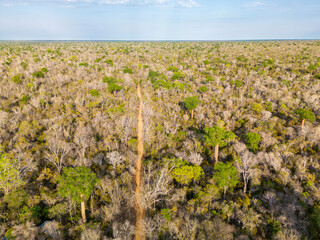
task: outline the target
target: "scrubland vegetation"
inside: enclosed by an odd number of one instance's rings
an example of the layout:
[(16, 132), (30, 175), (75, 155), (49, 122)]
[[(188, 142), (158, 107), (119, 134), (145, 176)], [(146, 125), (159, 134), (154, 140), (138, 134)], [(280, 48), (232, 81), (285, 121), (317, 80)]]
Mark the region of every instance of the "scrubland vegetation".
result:
[(281, 240), (320, 239), (320, 41), (269, 41), (262, 42), (0, 42), (0, 236), (12, 239), (133, 239), (135, 234), (135, 173), (137, 154), (137, 118), (139, 102), (136, 85), (140, 82), (143, 102), (143, 131), (144, 147), (143, 170), (140, 200), (145, 209), (143, 229), (146, 239), (239, 239), (277, 239)]

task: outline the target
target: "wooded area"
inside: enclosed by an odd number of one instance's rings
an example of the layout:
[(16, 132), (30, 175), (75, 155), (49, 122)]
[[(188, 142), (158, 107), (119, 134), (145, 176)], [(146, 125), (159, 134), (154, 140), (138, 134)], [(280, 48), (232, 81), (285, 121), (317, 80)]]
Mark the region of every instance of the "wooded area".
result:
[(139, 83), (142, 96), (143, 148), (139, 205), (143, 207), (141, 228), (146, 239), (238, 239), (275, 239), (279, 240), (320, 239), (320, 41), (246, 41), (241, 42), (0, 42), (0, 235), (10, 239), (134, 239), (136, 226), (136, 162), (138, 158), (138, 108), (140, 104), (137, 89)]

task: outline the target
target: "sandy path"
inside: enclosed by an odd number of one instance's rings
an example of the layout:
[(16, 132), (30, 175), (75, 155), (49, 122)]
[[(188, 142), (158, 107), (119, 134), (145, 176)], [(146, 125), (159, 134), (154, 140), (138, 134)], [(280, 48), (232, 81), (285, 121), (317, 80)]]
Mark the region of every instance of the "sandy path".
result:
[(136, 164), (136, 191), (135, 189), (136, 195), (136, 221), (135, 228), (136, 226), (135, 236), (135, 240), (143, 240), (145, 239), (145, 235), (143, 229), (142, 223), (144, 218), (144, 208), (143, 204), (140, 200), (141, 175), (142, 161), (144, 151), (143, 142), (143, 128), (142, 107), (142, 98), (140, 85), (138, 82), (137, 92), (139, 99), (138, 120), (138, 156)]

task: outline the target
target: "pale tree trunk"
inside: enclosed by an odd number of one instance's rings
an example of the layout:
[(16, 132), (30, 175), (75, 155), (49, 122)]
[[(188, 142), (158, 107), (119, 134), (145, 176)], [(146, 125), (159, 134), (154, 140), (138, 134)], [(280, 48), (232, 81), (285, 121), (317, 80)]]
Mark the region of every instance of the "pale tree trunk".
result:
[(215, 145), (214, 153), (215, 163), (215, 164), (218, 163), (218, 158), (219, 148), (219, 144)]
[(244, 180), (244, 190), (243, 191), (246, 196), (247, 186), (247, 182), (248, 181)]
[(79, 196), (82, 198), (81, 205), (81, 214), (83, 223), (86, 223), (86, 219), (85, 206), (84, 196), (83, 195)]
[(303, 119), (302, 122), (301, 127), (303, 128), (305, 123), (305, 119)]
[(194, 110), (191, 110), (191, 119), (193, 119), (194, 114)]
[(93, 196), (91, 196), (90, 205), (91, 216), (93, 216), (94, 212), (93, 203)]

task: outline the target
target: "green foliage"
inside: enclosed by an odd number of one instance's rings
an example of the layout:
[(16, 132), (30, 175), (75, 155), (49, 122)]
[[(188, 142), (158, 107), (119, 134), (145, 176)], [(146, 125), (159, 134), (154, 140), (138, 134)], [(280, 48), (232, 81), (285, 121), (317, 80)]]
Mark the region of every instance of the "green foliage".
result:
[(308, 67), (308, 69), (311, 73), (312, 72), (316, 70), (316, 65), (312, 64), (311, 63)]
[(99, 97), (100, 95), (100, 93), (95, 89), (90, 89), (89, 92), (90, 95), (94, 97)]
[(309, 219), (310, 227), (310, 231), (312, 235), (313, 236), (315, 237), (320, 236), (320, 208), (318, 207), (314, 207), (314, 208), (311, 215), (310, 214), (308, 221)]
[(133, 72), (131, 68), (127, 67), (126, 66), (123, 70), (123, 73), (127, 73), (132, 74)]
[(175, 85), (172, 82), (168, 81), (166, 76), (165, 75), (152, 70), (149, 70), (149, 74), (148, 78), (149, 78), (154, 88), (157, 89), (161, 87), (168, 89), (173, 87)]
[(69, 197), (73, 200), (79, 203), (85, 199), (89, 198), (94, 186), (98, 180), (95, 173), (92, 173), (89, 168), (82, 166), (74, 168), (69, 167), (63, 168), (63, 174), (58, 177), (58, 195), (62, 197)]
[(15, 188), (20, 186), (23, 183), (21, 177), (20, 179), (20, 174), (16, 166), (16, 161), (7, 157), (5, 153), (0, 156), (0, 190), (4, 191), (6, 193)]
[(198, 180), (202, 177), (204, 173), (202, 168), (200, 166), (196, 165), (192, 166), (188, 165), (184, 165), (180, 167), (178, 167), (173, 169), (172, 174), (173, 177), (178, 183), (183, 184), (188, 184), (193, 180)]
[(171, 209), (164, 208), (166, 209), (161, 209), (161, 214), (166, 220), (170, 222), (172, 217), (172, 213)]
[(209, 82), (213, 82), (214, 80), (214, 78), (212, 76), (208, 75), (206, 77), (206, 81)]
[(28, 63), (24, 62), (21, 62), (20, 65), (22, 66), (23, 70), (26, 70), (28, 66)]
[(79, 63), (79, 67), (80, 66), (88, 67), (90, 65), (86, 62), (81, 62), (83, 63)]
[(260, 114), (263, 109), (263, 106), (259, 103), (252, 103), (251, 107), (253, 111), (254, 111), (259, 114)]
[(173, 76), (172, 75), (172, 80), (176, 80), (183, 79), (185, 76), (185, 74), (181, 72), (175, 72)]
[(231, 85), (234, 85), (238, 88), (244, 86), (244, 82), (239, 80), (234, 80), (236, 81), (230, 81)]
[(37, 78), (44, 78), (44, 73), (42, 71), (39, 71), (35, 72), (31, 75)]
[(123, 88), (115, 83), (112, 83), (108, 85), (108, 91), (111, 93), (117, 92), (121, 90)]
[(272, 110), (272, 102), (267, 102), (269, 101), (265, 102), (264, 104), (266, 108), (266, 110), (271, 112)]
[(103, 77), (102, 81), (105, 83), (112, 84), (117, 82), (116, 78), (107, 76)]
[(235, 138), (235, 134), (234, 133), (230, 131), (226, 131), (226, 130), (218, 126), (216, 126), (209, 128), (210, 127), (206, 127), (204, 130), (205, 133), (204, 140), (208, 146), (214, 146), (218, 145), (222, 147), (227, 145), (227, 143)]
[(13, 76), (11, 79), (11, 81), (17, 83), (17, 84), (21, 84), (21, 80), (22, 74), (20, 74)]
[(44, 67), (44, 68), (41, 69), (41, 70), (43, 73), (47, 73), (48, 71), (48, 69)]
[(167, 71), (178, 72), (178, 68), (173, 66), (171, 66), (167, 69), (169, 70)]
[(71, 56), (70, 59), (70, 61), (78, 61), (78, 58), (75, 56)]
[(200, 101), (197, 96), (192, 96), (194, 97), (188, 97), (184, 99), (184, 103), (187, 109), (189, 110), (193, 110), (197, 107), (200, 102)]
[(4, 196), (3, 200), (7, 205), (8, 208), (10, 212), (14, 214), (18, 214), (23, 207), (27, 205), (28, 199), (28, 194), (22, 189), (17, 189), (15, 190), (10, 192)]
[(313, 112), (307, 110), (302, 108), (303, 109), (298, 109), (294, 112), (299, 116), (300, 116), (301, 119), (305, 119), (311, 122), (314, 122), (315, 120), (315, 116)]
[(216, 183), (220, 190), (223, 190), (225, 195), (227, 190), (231, 189), (231, 190), (238, 184), (239, 180), (238, 172), (231, 162), (225, 163), (220, 162), (216, 164), (214, 168), (215, 169), (215, 173), (213, 177)]
[(47, 208), (43, 209), (39, 206), (27, 207), (29, 206), (24, 206), (22, 210), (19, 214), (19, 220), (23, 222), (30, 221), (30, 220), (36, 223), (37, 224), (41, 223), (41, 217), (45, 217), (47, 214)]
[(108, 60), (104, 61), (105, 63), (111, 66), (115, 65), (113, 64), (113, 60), (111, 59), (106, 59)]
[(248, 150), (249, 149), (253, 151), (257, 151), (259, 148), (259, 142), (261, 142), (261, 138), (259, 134), (254, 132), (249, 132), (246, 136)]
[(271, 238), (275, 237), (277, 234), (281, 229), (281, 223), (279, 221), (270, 219), (269, 218), (268, 223), (269, 234)]
[(208, 87), (204, 86), (202, 86), (197, 90), (201, 93), (203, 93), (208, 91), (209, 90)]
[(20, 101), (22, 104), (26, 104), (30, 99), (30, 97), (29, 96), (25, 94), (25, 95), (22, 96), (20, 100)]
[(51, 218), (59, 217), (60, 219), (63, 216), (68, 213), (68, 206), (66, 202), (61, 202), (63, 203), (59, 203), (55, 205), (48, 210), (48, 217)]

